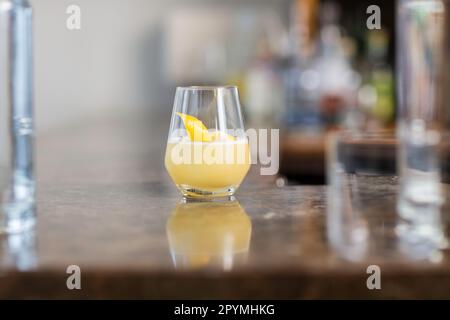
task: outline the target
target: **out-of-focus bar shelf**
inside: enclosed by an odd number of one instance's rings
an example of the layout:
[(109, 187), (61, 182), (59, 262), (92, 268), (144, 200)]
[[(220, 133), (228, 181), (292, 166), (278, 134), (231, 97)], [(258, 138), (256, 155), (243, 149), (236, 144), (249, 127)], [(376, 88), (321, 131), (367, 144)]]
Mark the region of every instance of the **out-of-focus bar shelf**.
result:
[[(338, 129), (330, 130), (325, 133), (307, 133), (299, 131), (287, 131), (282, 134), (280, 142), (280, 174), (285, 176), (289, 179), (302, 184), (326, 184), (326, 161), (327, 157), (326, 148), (333, 136)], [(359, 144), (349, 143), (347, 147), (344, 151), (353, 161), (353, 166), (360, 167), (369, 162), (371, 157), (382, 158), (385, 166), (384, 171), (394, 172), (396, 165), (396, 142), (392, 139), (384, 139), (376, 143), (364, 144), (364, 142)], [(396, 135), (394, 129), (390, 128), (377, 131), (387, 137)]]
[(315, 183), (319, 183), (323, 184), (325, 179), (325, 157), (326, 134), (310, 134), (295, 132), (287, 132), (282, 135), (280, 146), (280, 173), (292, 179), (297, 179), (301, 182)]

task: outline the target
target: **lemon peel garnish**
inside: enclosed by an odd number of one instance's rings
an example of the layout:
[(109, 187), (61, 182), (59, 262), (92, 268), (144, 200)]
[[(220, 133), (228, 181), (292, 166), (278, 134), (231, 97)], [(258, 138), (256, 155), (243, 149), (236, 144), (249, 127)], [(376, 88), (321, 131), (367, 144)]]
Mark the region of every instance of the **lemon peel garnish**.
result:
[(198, 119), (192, 116), (177, 112), (176, 113), (182, 120), (191, 141), (210, 142), (211, 142), (213, 138), (212, 137), (208, 130), (202, 122)]
[(212, 133), (210, 133), (202, 121), (201, 121), (195, 117), (185, 114), (179, 112), (175, 112), (182, 120), (191, 141), (202, 142), (225, 141), (236, 141), (236, 138), (228, 134), (224, 133), (220, 131), (215, 131)]

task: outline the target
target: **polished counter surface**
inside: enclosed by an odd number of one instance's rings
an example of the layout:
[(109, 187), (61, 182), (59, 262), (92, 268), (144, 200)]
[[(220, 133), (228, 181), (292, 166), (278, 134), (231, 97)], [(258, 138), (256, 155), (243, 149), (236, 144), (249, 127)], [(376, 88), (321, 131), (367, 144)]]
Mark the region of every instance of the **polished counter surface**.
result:
[[(41, 135), (37, 138), (38, 222), (36, 232), (0, 237), (0, 298), (288, 298), (450, 298), (450, 266), (446, 253), (437, 261), (370, 261), (348, 262), (341, 258), (326, 241), (326, 188), (321, 186), (287, 186), (275, 177), (260, 177), (255, 166), (238, 192), (234, 202), (202, 203), (184, 203), (164, 169), (163, 162), (166, 127), (149, 117), (111, 116), (93, 120), (84, 124)], [(381, 290), (368, 290), (366, 283), (368, 276), (367, 267), (375, 262), (381, 269)], [(66, 285), (68, 266), (80, 266), (82, 290), (69, 290)]]

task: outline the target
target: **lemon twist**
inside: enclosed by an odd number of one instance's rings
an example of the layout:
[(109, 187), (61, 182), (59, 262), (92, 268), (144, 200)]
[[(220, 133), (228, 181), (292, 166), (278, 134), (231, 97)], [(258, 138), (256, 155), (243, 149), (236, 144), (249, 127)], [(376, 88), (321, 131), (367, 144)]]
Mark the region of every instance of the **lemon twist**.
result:
[(201, 121), (195, 117), (183, 113), (175, 112), (182, 120), (191, 141), (202, 142), (208, 142), (225, 140), (226, 141), (236, 141), (235, 137), (220, 131), (216, 131), (212, 133), (210, 133), (202, 121)]

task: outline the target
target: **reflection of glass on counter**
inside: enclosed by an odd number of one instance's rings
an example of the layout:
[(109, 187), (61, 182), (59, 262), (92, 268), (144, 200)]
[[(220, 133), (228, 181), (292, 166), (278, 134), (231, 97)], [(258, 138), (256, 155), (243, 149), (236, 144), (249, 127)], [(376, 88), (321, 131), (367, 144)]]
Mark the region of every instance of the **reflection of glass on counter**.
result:
[(251, 222), (249, 217), (240, 205), (238, 201), (234, 200), (223, 202), (187, 202), (183, 200), (174, 210), (167, 223), (166, 229), (173, 261), (176, 268), (195, 268), (209, 266), (218, 266), (226, 270), (231, 270), (235, 264), (245, 261), (248, 253), (251, 235)]
[(0, 237), (0, 268), (5, 267), (14, 267), (21, 271), (26, 271), (34, 269), (38, 263), (38, 259), (36, 251), (37, 244), (35, 232), (24, 232)]

